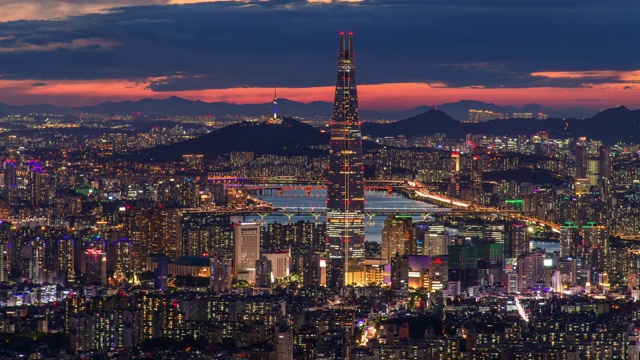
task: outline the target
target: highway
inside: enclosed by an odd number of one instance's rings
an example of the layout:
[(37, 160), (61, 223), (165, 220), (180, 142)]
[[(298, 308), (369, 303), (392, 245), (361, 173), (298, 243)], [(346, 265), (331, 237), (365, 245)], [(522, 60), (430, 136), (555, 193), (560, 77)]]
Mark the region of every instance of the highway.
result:
[(425, 187), (418, 182), (408, 182), (407, 189), (412, 191), (416, 196), (431, 200), (445, 204), (449, 204), (455, 207), (461, 207), (469, 209), (473, 212), (489, 213), (493, 213), (504, 216), (531, 223), (535, 223), (548, 226), (555, 232), (560, 233), (561, 225), (547, 221), (538, 219), (534, 217), (527, 215), (523, 212), (517, 212), (478, 205), (452, 198), (440, 195), (436, 195), (428, 193)]

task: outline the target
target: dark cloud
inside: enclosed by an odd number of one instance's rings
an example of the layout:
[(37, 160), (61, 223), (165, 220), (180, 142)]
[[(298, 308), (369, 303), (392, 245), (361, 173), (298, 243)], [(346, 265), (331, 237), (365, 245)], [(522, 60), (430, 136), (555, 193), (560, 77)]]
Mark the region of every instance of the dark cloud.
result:
[(47, 83), (43, 82), (35, 82), (37, 83), (32, 83), (31, 86), (38, 87), (43, 87), (48, 85)]
[(117, 22), (116, 25), (140, 25), (159, 24), (163, 24), (170, 23), (174, 22), (174, 20), (166, 19), (132, 19), (130, 20), (125, 20)]
[(77, 16), (55, 21), (24, 21), (0, 23), (0, 69), (0, 76), (5, 79), (35, 79), (44, 81), (57, 79), (162, 78), (151, 83), (150, 88), (156, 91), (166, 91), (243, 86), (272, 86), (275, 81), (282, 87), (332, 85), (335, 71), (338, 31), (354, 30), (359, 83), (413, 82), (441, 83), (451, 86), (518, 87), (545, 86), (583, 86), (594, 83), (619, 81), (616, 77), (588, 78), (549, 78), (530, 74), (544, 71), (631, 70), (639, 68), (640, 51), (636, 45), (636, 34), (640, 33), (640, 4), (630, 2), (490, 1), (367, 1), (356, 5), (344, 4), (324, 5), (282, 0), (267, 2), (241, 3), (213, 3), (125, 7), (106, 13)]

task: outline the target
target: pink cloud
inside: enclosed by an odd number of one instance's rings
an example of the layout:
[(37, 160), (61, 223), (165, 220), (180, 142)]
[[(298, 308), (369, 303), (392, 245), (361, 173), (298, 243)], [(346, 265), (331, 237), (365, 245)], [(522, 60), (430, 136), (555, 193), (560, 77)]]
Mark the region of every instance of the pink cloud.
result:
[[(363, 84), (358, 86), (360, 104), (362, 108), (382, 110), (402, 110), (421, 105), (432, 105), (458, 101), (464, 99), (472, 99), (504, 105), (523, 105), (533, 102), (556, 107), (581, 106), (599, 109), (621, 104), (634, 108), (640, 107), (640, 98), (631, 83), (613, 83), (576, 88), (454, 88), (444, 87), (440, 84), (410, 83), (390, 83), (373, 85)], [(271, 101), (274, 89), (252, 87), (163, 92), (153, 92), (147, 84), (158, 79), (133, 80), (100, 80), (48, 81), (40, 86), (32, 86), (40, 80), (0, 80), (0, 98), (12, 105), (43, 103), (73, 106), (89, 105), (109, 101), (138, 100), (144, 98), (166, 98), (174, 95), (188, 99), (212, 102), (221, 101), (240, 104), (265, 103)], [(330, 86), (323, 87), (293, 88), (278, 88), (278, 97), (303, 102), (309, 102), (317, 100), (332, 101), (334, 88)]]

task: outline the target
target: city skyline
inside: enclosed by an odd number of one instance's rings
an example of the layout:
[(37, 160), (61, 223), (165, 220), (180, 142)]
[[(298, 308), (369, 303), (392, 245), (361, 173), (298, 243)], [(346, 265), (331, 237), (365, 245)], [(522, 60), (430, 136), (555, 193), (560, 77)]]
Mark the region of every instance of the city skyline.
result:
[(242, 104), (267, 102), (272, 96), (274, 83), (278, 84), (278, 97), (304, 102), (319, 100), (331, 101), (332, 88), (327, 79), (331, 73), (331, 39), (342, 29), (353, 30), (360, 40), (361, 106), (366, 109), (393, 110), (471, 99), (505, 105), (539, 104), (555, 107), (580, 106), (596, 110), (621, 104), (631, 108), (640, 107), (637, 86), (640, 74), (636, 64), (640, 54), (632, 45), (639, 26), (635, 20), (640, 6), (631, 2), (585, 2), (578, 6), (558, 1), (536, 3), (495, 1), (479, 3), (427, 1), (366, 1), (327, 4), (289, 1), (252, 2), (140, 1), (116, 0), (105, 2), (50, 1), (49, 3), (23, 2), (19, 5), (0, 3), (0, 101), (13, 105), (44, 103), (73, 106), (97, 104), (102, 102), (178, 96), (193, 100), (234, 102)]
[[(0, 0), (0, 150), (4, 157), (0, 178), (0, 353), (1, 359), (247, 359), (284, 360), (599, 359), (640, 360), (640, 109), (640, 74), (635, 34), (640, 32), (640, 5), (630, 1), (501, 0), (153, 0)], [(97, 106), (6, 106), (23, 102)]]

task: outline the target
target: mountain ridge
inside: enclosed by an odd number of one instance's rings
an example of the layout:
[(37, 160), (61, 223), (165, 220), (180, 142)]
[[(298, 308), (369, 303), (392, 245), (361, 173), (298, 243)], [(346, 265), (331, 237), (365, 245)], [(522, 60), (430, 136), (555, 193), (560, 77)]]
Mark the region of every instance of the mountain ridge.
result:
[[(362, 123), (362, 134), (375, 138), (378, 137), (403, 135), (409, 137), (431, 135), (435, 133), (444, 133), (450, 138), (463, 138), (468, 134), (482, 134), (500, 136), (532, 135), (545, 131), (551, 138), (576, 138), (582, 136), (601, 140), (606, 143), (613, 143), (619, 140), (640, 142), (640, 110), (630, 110), (624, 107), (617, 107), (602, 111), (592, 118), (579, 120), (574, 118), (568, 119), (510, 119), (494, 120), (482, 123), (465, 123), (454, 119), (440, 110), (431, 109), (424, 113), (407, 119), (385, 124), (373, 123)], [(320, 157), (328, 155), (325, 147), (329, 142), (330, 134), (291, 118), (283, 118), (281, 124), (271, 124), (267, 122), (252, 122), (246, 121), (230, 125), (197, 138), (170, 145), (150, 148), (133, 156), (139, 160), (155, 161), (164, 160), (176, 160), (186, 154), (202, 154), (206, 158), (211, 159), (233, 151), (253, 151), (256, 155), (273, 154), (289, 156), (298, 155), (313, 157)], [(380, 146), (366, 140), (363, 144), (365, 149)]]
[[(43, 104), (13, 106), (0, 102), (0, 113), (8, 114), (17, 113), (41, 113), (67, 115), (72, 115), (82, 113), (90, 113), (108, 115), (129, 115), (139, 112), (143, 115), (166, 116), (192, 116), (213, 115), (217, 117), (234, 116), (256, 117), (273, 114), (273, 102), (257, 104), (240, 104), (221, 102), (206, 102), (199, 100), (190, 100), (174, 96), (163, 99), (146, 98), (135, 101), (127, 100), (118, 102), (108, 101), (96, 105), (72, 107)], [(529, 104), (519, 107), (509, 105), (504, 106), (473, 100), (461, 100), (457, 102), (438, 105), (423, 105), (403, 111), (381, 111), (361, 109), (360, 114), (362, 121), (381, 119), (397, 120), (409, 118), (435, 108), (443, 111), (458, 120), (466, 120), (469, 109), (488, 110), (509, 115), (516, 112), (531, 112), (536, 116), (540, 111), (552, 117), (563, 118), (575, 117), (584, 118), (594, 115), (595, 111), (578, 107), (562, 109), (556, 109), (536, 104)], [(319, 117), (330, 118), (333, 110), (332, 103), (323, 101), (315, 101), (304, 103), (281, 98), (278, 102), (279, 115), (306, 118)]]
[(610, 143), (618, 141), (640, 141), (640, 110), (630, 110), (623, 106), (619, 106), (603, 110), (591, 118), (581, 119), (572, 118), (566, 119), (560, 119), (552, 118), (540, 120), (536, 119), (499, 119), (478, 123), (465, 123), (457, 121), (442, 111), (433, 109), (410, 118), (387, 124), (364, 123), (362, 127), (362, 134), (373, 137), (396, 136), (415, 136), (430, 135), (434, 133), (443, 133), (452, 138), (463, 138), (468, 134), (480, 134), (504, 136), (530, 135), (542, 132), (546, 132), (551, 138), (576, 138), (582, 136), (601, 140)]

